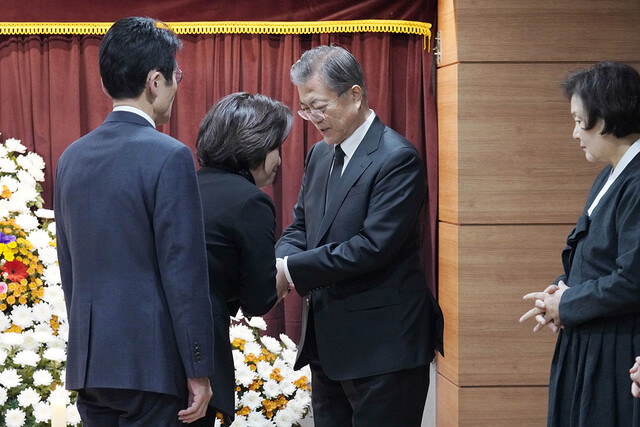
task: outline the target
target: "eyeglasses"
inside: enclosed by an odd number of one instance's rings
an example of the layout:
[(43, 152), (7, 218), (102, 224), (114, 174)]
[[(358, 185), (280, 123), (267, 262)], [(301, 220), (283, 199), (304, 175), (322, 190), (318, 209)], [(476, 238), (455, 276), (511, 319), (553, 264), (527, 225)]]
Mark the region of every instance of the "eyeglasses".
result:
[(332, 107), (342, 94), (339, 94), (337, 97), (322, 108), (318, 109), (302, 109), (298, 110), (298, 113), (301, 118), (308, 121), (319, 122), (323, 121), (326, 117), (325, 111), (331, 107)]
[(176, 84), (178, 84), (182, 81), (183, 77), (183, 72), (182, 70), (178, 68), (174, 73), (175, 73)]

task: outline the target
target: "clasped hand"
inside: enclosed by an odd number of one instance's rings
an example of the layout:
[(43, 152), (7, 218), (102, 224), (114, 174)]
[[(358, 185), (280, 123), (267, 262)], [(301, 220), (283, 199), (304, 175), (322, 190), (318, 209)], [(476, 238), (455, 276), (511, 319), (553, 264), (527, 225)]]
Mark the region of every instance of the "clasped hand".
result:
[(284, 262), (282, 258), (277, 258), (276, 261), (277, 274), (276, 277), (276, 287), (278, 302), (286, 297), (287, 295), (293, 287), (293, 284), (289, 283), (284, 270)]
[(546, 326), (556, 333), (563, 327), (560, 317), (559, 309), (559, 305), (561, 297), (564, 292), (568, 287), (562, 280), (556, 285), (551, 285), (542, 292), (536, 292), (527, 294), (522, 298), (525, 300), (534, 300), (534, 308), (526, 312), (519, 320), (521, 323), (534, 317), (537, 323), (532, 331), (537, 332)]

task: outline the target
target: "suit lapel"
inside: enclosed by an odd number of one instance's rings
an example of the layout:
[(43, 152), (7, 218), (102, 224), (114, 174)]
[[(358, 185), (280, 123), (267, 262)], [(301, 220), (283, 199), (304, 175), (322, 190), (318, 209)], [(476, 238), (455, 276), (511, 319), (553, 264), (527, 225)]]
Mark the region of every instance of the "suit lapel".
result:
[[(372, 162), (371, 154), (377, 150), (384, 126), (380, 120), (376, 117), (370, 128), (349, 162), (331, 199), (325, 210), (325, 213), (313, 243), (313, 248), (317, 245), (329, 229), (335, 218), (349, 191)], [(332, 158), (332, 156), (328, 156), (328, 167), (323, 172), (324, 184), (323, 198), (326, 193), (326, 184), (328, 179)]]

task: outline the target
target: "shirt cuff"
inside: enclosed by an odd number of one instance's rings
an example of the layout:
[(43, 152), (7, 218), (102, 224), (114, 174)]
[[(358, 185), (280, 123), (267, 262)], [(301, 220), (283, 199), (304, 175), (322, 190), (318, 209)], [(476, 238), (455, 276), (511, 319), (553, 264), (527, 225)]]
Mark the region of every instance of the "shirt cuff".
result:
[(292, 285), (293, 281), (289, 271), (288, 266), (287, 259), (288, 261), (288, 256), (285, 256), (283, 260), (283, 264), (284, 272), (288, 282)]

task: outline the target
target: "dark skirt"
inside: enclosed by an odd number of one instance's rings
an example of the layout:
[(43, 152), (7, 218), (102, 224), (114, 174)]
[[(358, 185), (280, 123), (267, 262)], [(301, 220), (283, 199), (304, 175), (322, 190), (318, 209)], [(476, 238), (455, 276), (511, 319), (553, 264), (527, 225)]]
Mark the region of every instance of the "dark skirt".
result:
[(640, 427), (640, 399), (632, 397), (629, 370), (635, 362), (635, 357), (640, 355), (640, 314), (635, 314), (604, 319), (599, 319), (577, 326), (564, 328), (559, 334), (552, 363), (549, 386), (549, 402), (548, 427)]

